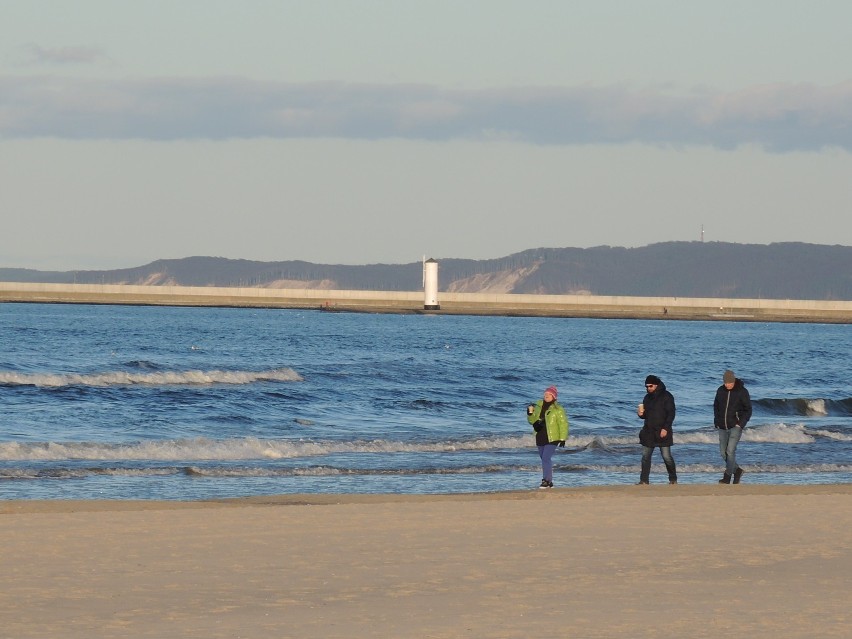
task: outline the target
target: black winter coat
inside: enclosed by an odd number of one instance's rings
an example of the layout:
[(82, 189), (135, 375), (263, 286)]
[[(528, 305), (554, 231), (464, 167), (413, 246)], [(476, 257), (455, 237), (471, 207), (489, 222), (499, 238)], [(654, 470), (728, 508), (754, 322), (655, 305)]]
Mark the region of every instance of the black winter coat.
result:
[[(644, 426), (640, 434), (640, 442), (645, 446), (673, 446), (673, 425), (676, 409), (673, 396), (666, 388), (665, 384), (661, 382), (652, 394), (647, 392), (643, 400), (644, 408)], [(664, 427), (667, 431), (666, 437), (661, 437), (660, 433)]]
[(736, 426), (745, 427), (752, 414), (752, 407), (750, 399), (750, 394), (740, 379), (736, 379), (733, 388), (729, 391), (723, 384), (717, 390), (714, 402), (714, 424), (717, 429), (730, 429)]

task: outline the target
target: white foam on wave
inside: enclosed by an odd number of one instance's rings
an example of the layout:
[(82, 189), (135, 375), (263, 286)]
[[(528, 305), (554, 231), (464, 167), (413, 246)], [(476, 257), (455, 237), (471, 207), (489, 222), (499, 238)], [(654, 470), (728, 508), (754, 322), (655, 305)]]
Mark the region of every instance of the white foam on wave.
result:
[[(743, 434), (743, 441), (767, 443), (797, 444), (812, 443), (818, 435), (829, 437), (843, 441), (849, 441), (845, 435), (828, 431), (822, 431), (806, 430), (804, 425), (799, 424), (791, 425), (778, 423), (765, 425), (748, 426)], [(605, 448), (609, 447), (638, 445), (638, 428), (636, 434), (616, 436), (579, 435), (570, 437), (567, 445), (578, 447)], [(675, 424), (674, 437), (676, 444), (697, 444), (718, 445), (718, 431), (714, 428), (710, 427), (699, 430), (679, 430)]]
[(179, 462), (190, 460), (215, 460), (226, 461), (256, 459), (287, 459), (345, 453), (375, 454), (400, 453), (439, 453), (525, 447), (530, 445), (528, 438), (513, 437), (494, 439), (467, 440), (455, 442), (413, 443), (385, 440), (339, 441), (272, 440), (250, 437), (246, 438), (219, 440), (204, 438), (144, 441), (121, 444), (106, 444), (87, 442), (46, 442), (42, 443), (0, 442), (0, 460), (12, 461), (29, 460), (43, 461), (76, 460), (110, 461), (117, 460), (135, 461), (144, 460)]
[[(804, 426), (798, 425), (773, 424), (751, 427), (747, 427), (743, 435), (743, 441), (747, 440), (766, 443), (782, 443), (793, 444), (813, 442), (815, 438), (806, 432)], [(613, 436), (581, 435), (569, 437), (567, 446), (597, 448), (633, 446), (639, 445), (638, 428), (636, 434)], [(679, 430), (675, 425), (674, 438), (676, 444), (697, 444), (718, 445), (718, 431), (714, 428), (707, 428), (700, 430)], [(814, 435), (822, 431), (813, 431)]]
[(808, 432), (816, 436), (837, 441), (852, 441), (852, 434), (821, 429), (809, 429)]
[(763, 443), (806, 444), (814, 442), (816, 437), (806, 431), (804, 425), (798, 424), (790, 425), (779, 423), (777, 424), (770, 424), (753, 427), (747, 427), (742, 436), (742, 441), (747, 441)]
[(811, 416), (824, 416), (828, 415), (828, 411), (826, 405), (825, 399), (811, 399), (806, 401), (806, 415)]
[[(799, 444), (813, 443), (818, 435), (843, 441), (849, 441), (849, 436), (829, 431), (807, 429), (803, 424), (792, 424), (776, 423), (762, 425), (748, 426), (743, 433), (741, 440), (762, 443)], [(718, 430), (711, 427), (700, 430), (680, 431), (675, 424), (674, 438), (676, 444), (701, 444), (718, 445), (719, 439)], [(624, 444), (631, 444), (638, 443), (638, 437), (611, 437), (601, 438), (605, 442)]]
[[(173, 462), (184, 462), (194, 460), (214, 460), (227, 461), (257, 459), (274, 460), (341, 454), (443, 453), (525, 449), (534, 446), (532, 437), (526, 434), (521, 436), (508, 436), (433, 442), (411, 442), (387, 440), (327, 440), (236, 438), (231, 439), (189, 438), (185, 439), (140, 441), (123, 444), (84, 442), (0, 442), (0, 460), (12, 461), (23, 460), (53, 461), (60, 460), (130, 461), (147, 460)], [(747, 428), (743, 440), (764, 443), (799, 444), (813, 443), (819, 436), (847, 442), (852, 439), (852, 435), (827, 431), (807, 431), (803, 425), (770, 424)], [(631, 446), (639, 446), (636, 435), (622, 436), (579, 435), (570, 437), (561, 453), (576, 453), (588, 449)], [(697, 444), (718, 445), (718, 435), (714, 429), (675, 433), (676, 444)]]
[(195, 370), (181, 371), (139, 372), (109, 371), (101, 373), (82, 374), (66, 373), (36, 373), (30, 374), (5, 371), (0, 371), (0, 384), (19, 385), (27, 385), (43, 387), (91, 386), (100, 387), (142, 385), (155, 386), (208, 385), (220, 384), (241, 385), (267, 381), (291, 382), (304, 380), (297, 372), (289, 368), (280, 368), (262, 371)]

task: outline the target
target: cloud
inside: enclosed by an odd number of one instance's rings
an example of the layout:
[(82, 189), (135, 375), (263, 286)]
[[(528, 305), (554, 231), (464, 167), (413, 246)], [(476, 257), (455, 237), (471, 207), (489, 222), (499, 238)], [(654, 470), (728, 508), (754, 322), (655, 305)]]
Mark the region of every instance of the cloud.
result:
[(239, 78), (184, 79), (171, 78), (112, 81), (72, 79), (55, 76), (0, 77), (0, 136), (8, 138), (51, 137), (75, 139), (151, 139), (318, 138), (446, 140), (514, 140), (539, 145), (567, 145), (639, 143), (660, 146), (709, 146), (728, 149), (751, 144), (772, 152), (813, 151), (835, 146), (852, 152), (852, 82), (825, 87), (811, 84), (769, 84), (729, 93), (704, 89), (678, 93), (666, 88), (633, 89), (624, 86), (520, 87), (473, 90), (453, 90), (427, 85), (380, 85), (333, 83), (292, 84), (260, 82)]
[(31, 65), (83, 65), (96, 63), (106, 59), (104, 52), (100, 48), (84, 46), (72, 46), (49, 48), (34, 44), (23, 47), (27, 63)]

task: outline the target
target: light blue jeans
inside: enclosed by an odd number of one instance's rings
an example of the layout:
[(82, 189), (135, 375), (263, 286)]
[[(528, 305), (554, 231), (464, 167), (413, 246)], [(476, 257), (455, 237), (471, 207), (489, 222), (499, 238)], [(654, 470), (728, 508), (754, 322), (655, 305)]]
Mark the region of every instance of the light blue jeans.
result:
[(730, 429), (719, 429), (719, 436), (720, 452), (722, 459), (726, 462), (725, 474), (733, 476), (738, 467), (736, 460), (736, 449), (742, 435), (743, 428), (736, 426)]
[(542, 467), (543, 479), (552, 482), (553, 476), (553, 466), (552, 459), (557, 447), (557, 444), (549, 444), (542, 446), (538, 446), (538, 449), (541, 460)]

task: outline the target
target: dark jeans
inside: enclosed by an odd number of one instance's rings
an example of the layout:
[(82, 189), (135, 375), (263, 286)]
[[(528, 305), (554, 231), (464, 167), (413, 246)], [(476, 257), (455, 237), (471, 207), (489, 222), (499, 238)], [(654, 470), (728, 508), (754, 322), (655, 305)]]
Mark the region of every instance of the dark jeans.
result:
[[(668, 473), (669, 481), (677, 481), (676, 467), (674, 459), (672, 455), (670, 446), (659, 446), (660, 451)], [(650, 476), (652, 454), (655, 447), (643, 446), (640, 481), (648, 483)]]
[(541, 459), (543, 480), (552, 481), (553, 477), (553, 464), (552, 459), (558, 445), (550, 443), (543, 446), (538, 446), (538, 451)]

